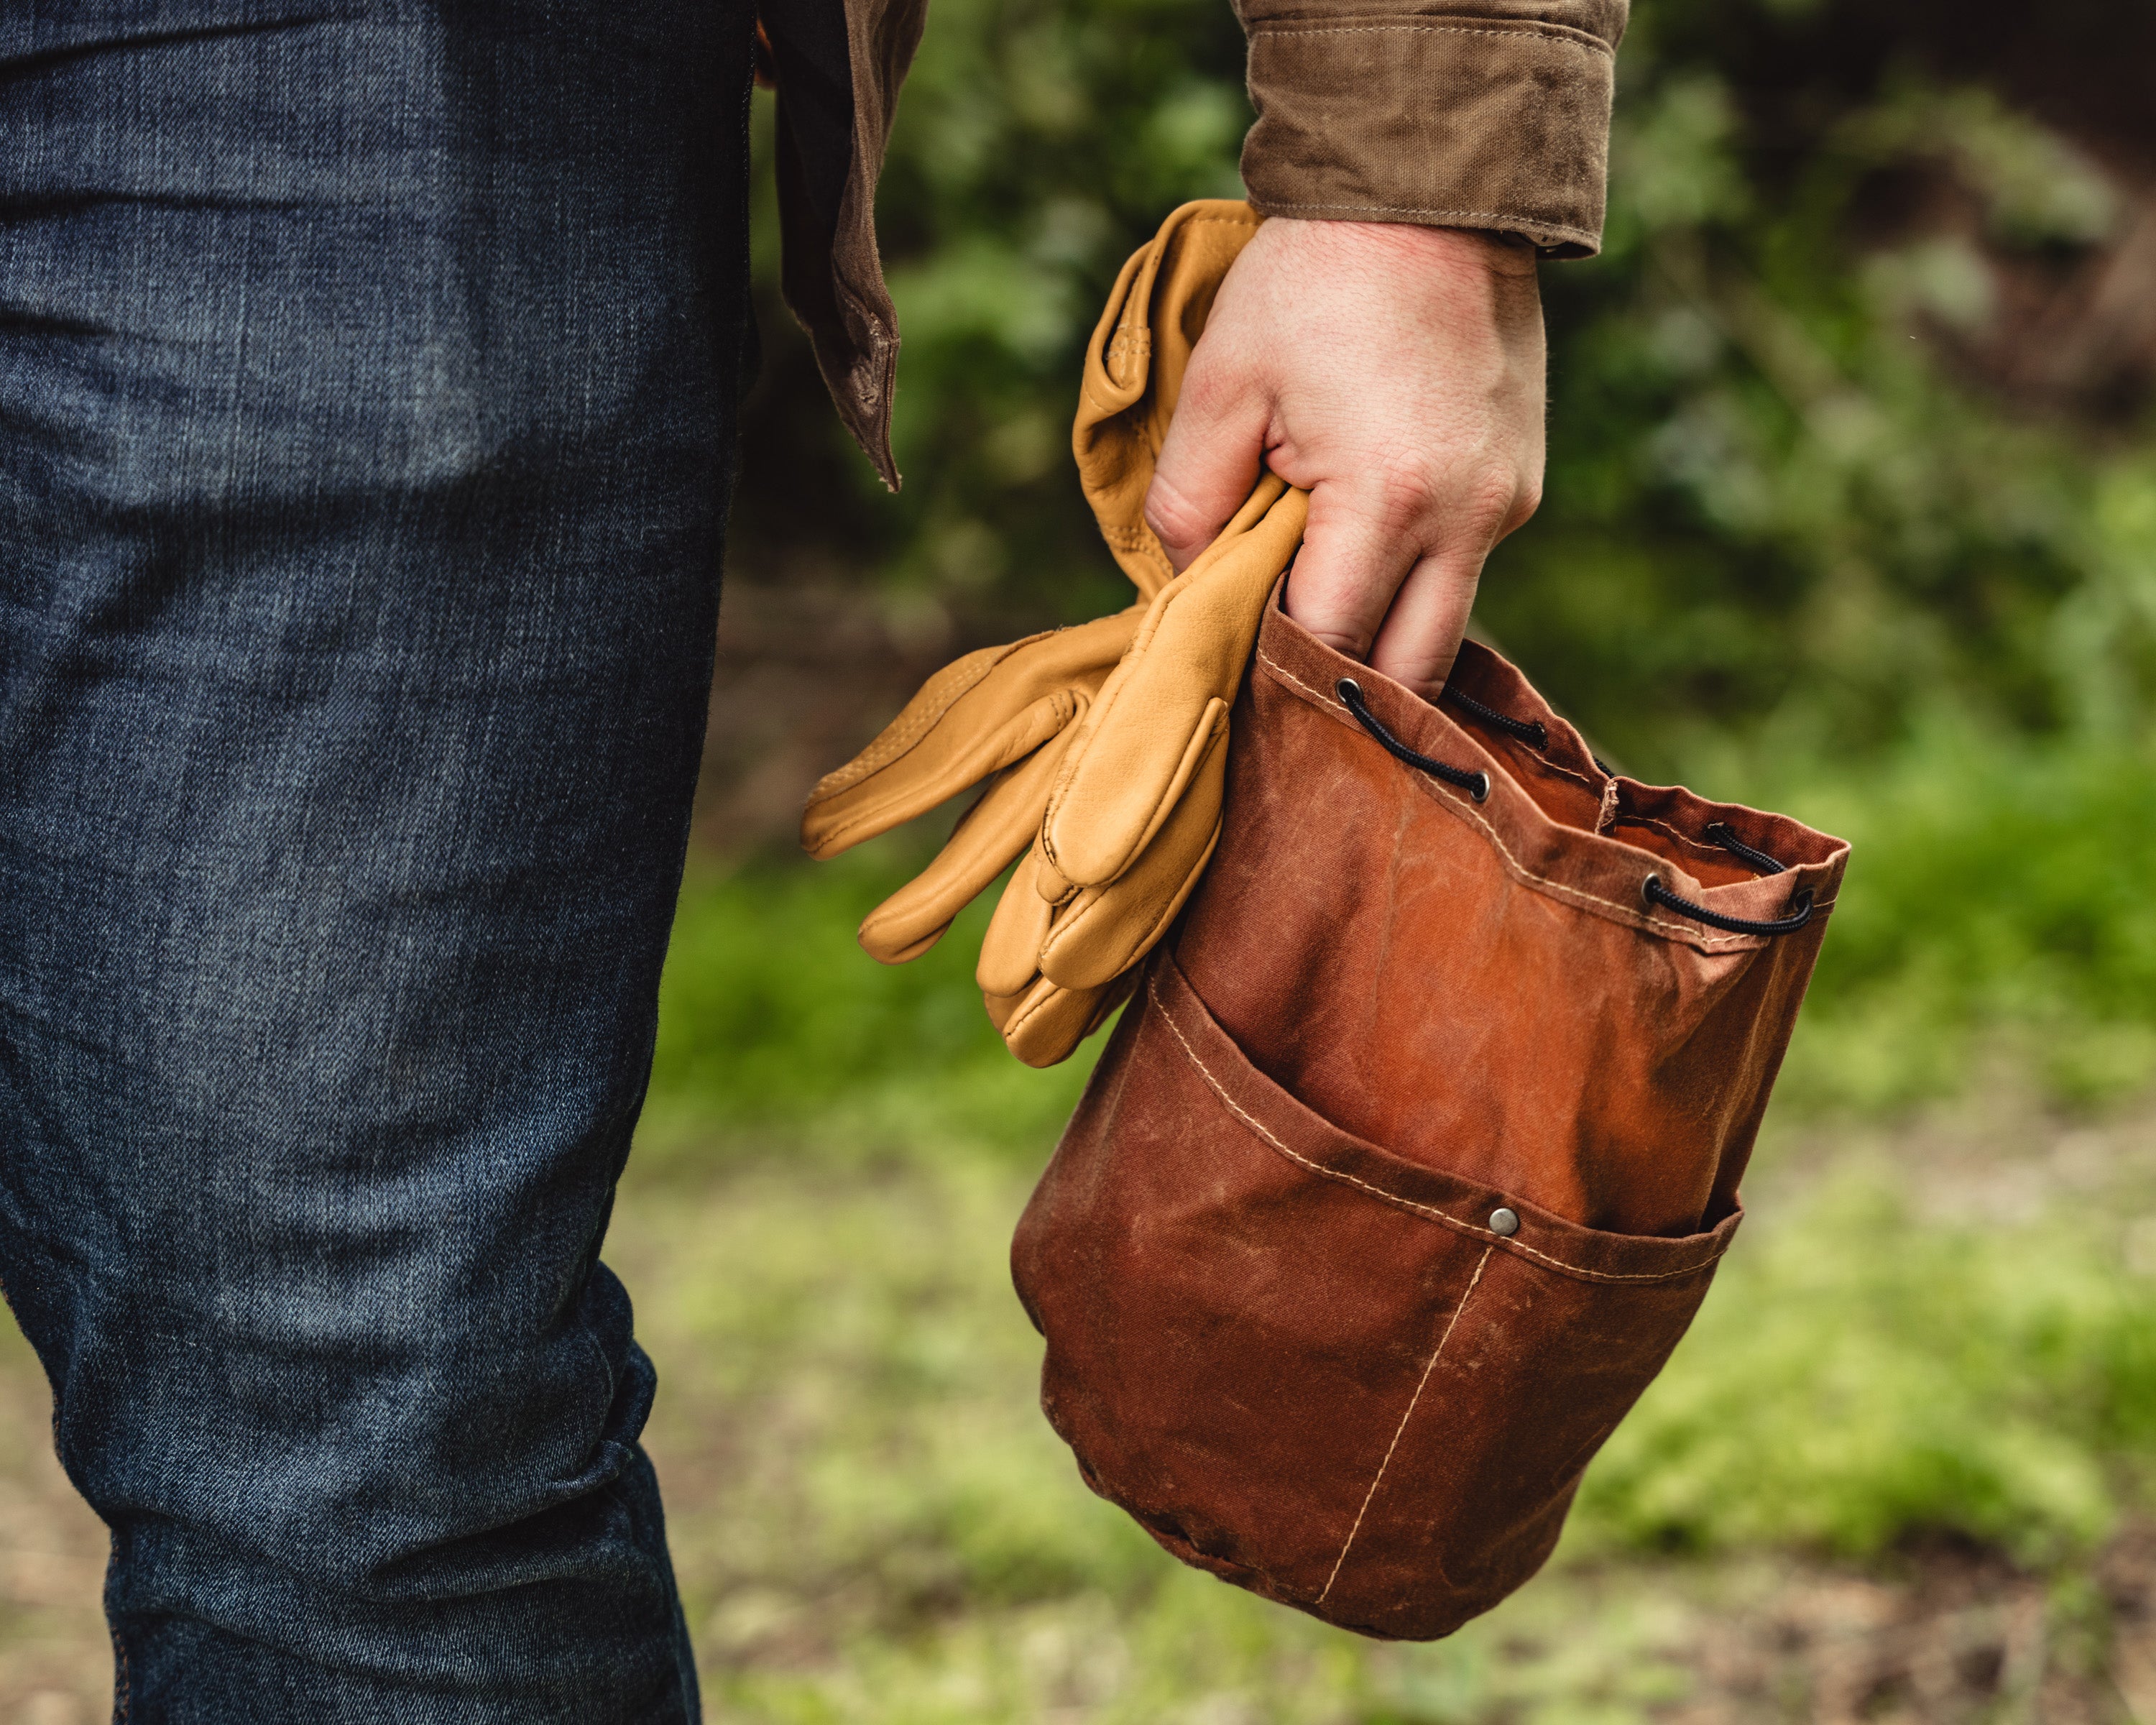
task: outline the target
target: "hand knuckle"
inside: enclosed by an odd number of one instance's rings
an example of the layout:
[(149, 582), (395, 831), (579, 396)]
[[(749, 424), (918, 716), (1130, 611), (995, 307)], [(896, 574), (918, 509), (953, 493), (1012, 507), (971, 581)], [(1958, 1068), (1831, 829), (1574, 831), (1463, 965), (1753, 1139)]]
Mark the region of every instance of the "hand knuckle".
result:
[(1540, 480), (1507, 461), (1484, 461), (1463, 477), (1457, 496), (1461, 514), (1496, 536), (1521, 524), (1532, 514), (1540, 502)]
[(1421, 522), (1438, 510), (1442, 490), (1436, 465), (1423, 459), (1394, 458), (1380, 464), (1370, 477), (1373, 514), (1388, 530), (1405, 530)]

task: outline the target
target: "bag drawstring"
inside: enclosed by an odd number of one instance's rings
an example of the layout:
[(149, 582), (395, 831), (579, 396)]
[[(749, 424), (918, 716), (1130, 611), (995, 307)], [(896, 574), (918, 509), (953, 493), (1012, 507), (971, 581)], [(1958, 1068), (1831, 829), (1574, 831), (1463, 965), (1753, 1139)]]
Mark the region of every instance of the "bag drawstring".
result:
[(1815, 911), (1811, 889), (1802, 889), (1792, 900), (1790, 914), (1775, 920), (1753, 920), (1727, 916), (1676, 896), (1662, 885), (1659, 875), (1649, 875), (1643, 884), (1642, 896), (1649, 901), (1686, 916), (1718, 930), (1734, 934), (1772, 937), (1792, 933), (1808, 925)]
[(1448, 685), (1441, 692), (1441, 698), (1458, 706), (1479, 720), (1529, 745), (1539, 752), (1548, 747), (1548, 728), (1541, 721), (1522, 721), (1502, 713)]
[(1703, 828), (1702, 836), (1710, 842), (1733, 854), (1762, 873), (1769, 875), (1786, 872), (1786, 865), (1768, 854), (1751, 846), (1737, 838), (1733, 831), (1725, 822), (1714, 822)]
[[(1810, 887), (1799, 891), (1790, 901), (1789, 914), (1774, 920), (1753, 920), (1727, 916), (1676, 896), (1664, 886), (1659, 875), (1650, 874), (1643, 882), (1642, 896), (1650, 903), (1681, 914), (1723, 932), (1769, 937), (1792, 933), (1806, 927), (1815, 912), (1814, 896)], [(1336, 694), (1365, 731), (1394, 757), (1468, 793), (1479, 804), (1490, 795), (1491, 782), (1486, 773), (1455, 767), (1417, 752), (1395, 737), (1368, 707), (1359, 684), (1343, 677), (1336, 683)], [(1441, 696), (1485, 723), (1540, 751), (1548, 747), (1548, 728), (1542, 721), (1520, 720), (1491, 708), (1466, 695), (1447, 688)], [(1787, 872), (1784, 863), (1740, 839), (1726, 823), (1717, 821), (1704, 828), (1702, 836), (1768, 876)]]
[[(1546, 751), (1548, 739), (1548, 727), (1540, 721), (1523, 721), (1510, 716), (1447, 685), (1440, 692), (1440, 698), (1460, 706), (1481, 721), (1526, 743), (1538, 752)], [(1590, 752), (1590, 758), (1606, 776), (1615, 777), (1615, 770), (1599, 755)]]
[(1416, 752), (1394, 737), (1375, 716), (1367, 705), (1358, 683), (1344, 677), (1336, 684), (1336, 693), (1371, 737), (1397, 758), (1466, 792), (1478, 803), (1487, 800), (1491, 783), (1486, 773), (1459, 768)]

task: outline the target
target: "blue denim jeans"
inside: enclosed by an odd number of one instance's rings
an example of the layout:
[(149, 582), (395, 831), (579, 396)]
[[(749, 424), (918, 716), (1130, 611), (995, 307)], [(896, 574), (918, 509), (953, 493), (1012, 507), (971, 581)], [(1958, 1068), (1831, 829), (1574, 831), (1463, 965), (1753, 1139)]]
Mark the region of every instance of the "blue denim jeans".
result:
[(46, 0), (0, 8), (0, 1279), (54, 1385), (59, 1455), (114, 1535), (108, 1587), (121, 1718), (195, 1725), (681, 1721), (697, 1716), (696, 1682), (641, 1431), (654, 1389), (623, 1288), (598, 1254), (649, 1072), (657, 991), (704, 729), (735, 421), (746, 356), (747, 15), (738, 0)]

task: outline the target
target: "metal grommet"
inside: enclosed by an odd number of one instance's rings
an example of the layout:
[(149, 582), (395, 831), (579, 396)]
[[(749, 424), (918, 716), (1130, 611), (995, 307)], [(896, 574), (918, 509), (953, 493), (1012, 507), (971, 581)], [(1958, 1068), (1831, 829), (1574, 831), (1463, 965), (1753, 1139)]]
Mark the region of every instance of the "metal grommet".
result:
[(1335, 693), (1344, 701), (1353, 698), (1361, 698), (1363, 692), (1359, 685), (1353, 679), (1343, 677), (1338, 680), (1335, 686)]
[(1472, 798), (1478, 804), (1486, 801), (1491, 793), (1491, 781), (1486, 772), (1478, 772), (1476, 776), (1476, 782), (1470, 789)]
[(1520, 1226), (1520, 1219), (1515, 1211), (1507, 1207), (1500, 1207), (1491, 1213), (1487, 1224), (1491, 1232), (1502, 1238), (1508, 1238), (1517, 1234)]
[(1662, 886), (1659, 875), (1649, 874), (1642, 883), (1641, 894), (1642, 900), (1651, 907), (1656, 904), (1656, 891)]

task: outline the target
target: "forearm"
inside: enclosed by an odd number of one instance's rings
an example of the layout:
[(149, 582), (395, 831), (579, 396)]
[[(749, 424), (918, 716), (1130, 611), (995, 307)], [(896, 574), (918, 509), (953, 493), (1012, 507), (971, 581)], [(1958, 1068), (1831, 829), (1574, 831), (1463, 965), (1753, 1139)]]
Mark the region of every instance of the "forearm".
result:
[(1260, 117), (1245, 142), (1242, 172), (1252, 201), (1265, 214), (1481, 228), (1519, 234), (1550, 255), (1584, 255), (1599, 247), (1614, 60), (1630, 0), (1236, 0), (1250, 42), (1249, 86)]

